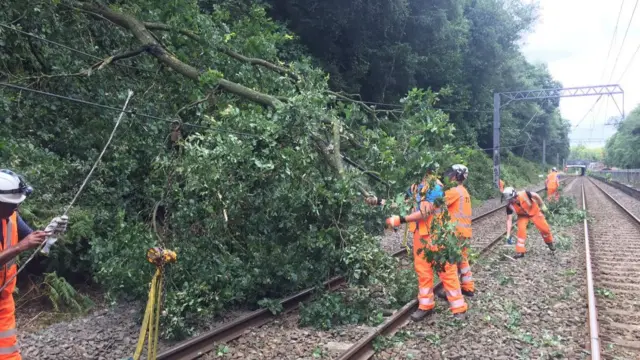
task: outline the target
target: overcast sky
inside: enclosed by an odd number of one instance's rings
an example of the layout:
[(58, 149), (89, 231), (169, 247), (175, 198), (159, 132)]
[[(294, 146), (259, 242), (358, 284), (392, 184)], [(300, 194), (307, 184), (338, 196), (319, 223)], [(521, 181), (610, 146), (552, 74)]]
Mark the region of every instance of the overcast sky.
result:
[[(640, 104), (640, 53), (637, 54), (624, 76), (620, 79), (624, 70), (630, 63), (633, 54), (640, 45), (640, 4), (637, 8), (624, 43), (623, 38), (631, 17), (632, 11), (639, 0), (540, 0), (540, 17), (532, 33), (525, 37), (523, 51), (530, 61), (547, 63), (552, 76), (566, 87), (584, 86), (619, 83), (625, 92), (624, 107), (627, 114), (636, 106)], [(611, 97), (602, 97), (590, 113), (589, 110), (599, 97), (565, 98), (561, 99), (560, 108), (563, 117), (570, 120), (573, 125), (571, 136), (572, 145), (583, 144), (591, 147), (604, 145), (605, 140), (616, 131), (613, 127), (604, 125), (606, 119), (619, 113)], [(607, 57), (621, 5), (623, 6), (616, 34), (608, 61)], [(622, 107), (622, 95), (615, 95), (617, 103)], [(618, 61), (612, 76), (611, 75), (617, 56)]]

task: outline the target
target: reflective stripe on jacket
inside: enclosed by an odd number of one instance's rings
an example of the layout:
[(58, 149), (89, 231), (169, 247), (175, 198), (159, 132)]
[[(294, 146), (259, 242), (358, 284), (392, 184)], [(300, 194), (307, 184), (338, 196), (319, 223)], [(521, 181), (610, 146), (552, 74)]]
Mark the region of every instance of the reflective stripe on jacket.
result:
[[(14, 277), (2, 291), (0, 294), (0, 360), (20, 360), (21, 358), (17, 342), (17, 336), (15, 320), (15, 305), (13, 295), (16, 283), (16, 277)], [(2, 244), (2, 251), (18, 244), (17, 214), (14, 212), (8, 219), (2, 219), (2, 227), (4, 230), (4, 240)], [(15, 275), (17, 270), (16, 259), (11, 260), (0, 269), (0, 286), (4, 286), (8, 279)]]

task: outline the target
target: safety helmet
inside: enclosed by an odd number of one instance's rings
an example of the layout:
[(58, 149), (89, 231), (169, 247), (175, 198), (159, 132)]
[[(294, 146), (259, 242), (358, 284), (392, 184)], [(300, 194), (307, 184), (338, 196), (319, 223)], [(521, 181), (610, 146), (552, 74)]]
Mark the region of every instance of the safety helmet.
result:
[(459, 164), (454, 164), (447, 171), (444, 176), (450, 177), (454, 177), (455, 176), (456, 181), (463, 181), (467, 179), (469, 173), (468, 169), (465, 165)]
[(557, 171), (556, 167), (552, 167), (552, 171), (554, 172), (558, 172)]
[(426, 172), (429, 173), (435, 173), (439, 168), (440, 167), (439, 163), (435, 162), (432, 162), (426, 166)]
[(510, 201), (510, 200), (515, 198), (517, 194), (515, 189), (512, 187), (507, 187), (503, 190), (502, 195), (502, 200)]
[(27, 196), (31, 194), (33, 190), (32, 187), (27, 184), (22, 177), (9, 170), (1, 169), (0, 172), (0, 203), (20, 204)]

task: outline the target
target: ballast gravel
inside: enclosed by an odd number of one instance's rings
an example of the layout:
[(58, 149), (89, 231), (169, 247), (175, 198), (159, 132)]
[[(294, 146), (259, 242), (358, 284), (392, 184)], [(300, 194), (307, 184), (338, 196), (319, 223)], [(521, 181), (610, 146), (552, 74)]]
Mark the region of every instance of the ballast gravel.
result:
[[(67, 322), (60, 322), (39, 330), (31, 331), (20, 331), (21, 325), (30, 320), (19, 313), (17, 315), (18, 338), (22, 353), (23, 360), (79, 360), (83, 359), (100, 360), (112, 360), (127, 359), (133, 355), (139, 335), (142, 314), (140, 305), (129, 303), (107, 308), (96, 309), (86, 316)], [(231, 311), (222, 317), (212, 320), (208, 328), (213, 328), (248, 313), (247, 311)], [(160, 352), (176, 343), (165, 341), (160, 341), (159, 346)]]
[(640, 218), (640, 200), (637, 199), (614, 187), (596, 179), (591, 180), (599, 186), (619, 202), (636, 217)]
[(249, 360), (266, 359), (284, 359), (291, 360), (320, 358), (329, 359), (337, 358), (343, 351), (373, 330), (373, 328), (360, 325), (351, 325), (339, 326), (333, 329), (326, 331), (298, 327), (299, 315), (296, 311), (279, 318), (261, 327), (250, 330), (243, 336), (225, 345), (220, 345), (217, 349), (202, 358), (206, 360), (221, 359), (245, 359)]

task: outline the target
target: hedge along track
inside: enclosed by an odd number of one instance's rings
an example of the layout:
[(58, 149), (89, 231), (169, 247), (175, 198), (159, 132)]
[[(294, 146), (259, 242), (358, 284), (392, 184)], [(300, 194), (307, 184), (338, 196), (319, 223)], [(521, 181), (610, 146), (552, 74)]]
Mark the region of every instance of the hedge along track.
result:
[[(418, 301), (415, 299), (405, 305), (367, 336), (363, 338), (340, 356), (337, 360), (363, 360), (371, 358), (375, 354), (374, 343), (379, 336), (391, 336), (411, 321), (409, 316), (418, 308)], [(479, 256), (482, 256), (491, 250), (493, 246), (500, 242), (506, 234), (506, 230), (496, 237), (489, 237), (488, 239), (482, 236), (478, 237), (476, 234), (476, 228), (478, 228), (478, 220), (485, 219), (490, 220), (488, 216), (497, 212), (505, 208), (506, 204), (479, 216), (473, 218), (472, 223), (474, 230), (474, 236), (471, 241), (471, 246), (479, 252)], [(440, 290), (442, 286), (441, 281), (434, 286), (434, 293)], [(565, 182), (570, 178), (575, 181), (576, 176), (568, 176), (561, 180), (561, 184)], [(500, 216), (501, 223), (504, 227), (504, 218)], [(545, 191), (543, 188), (537, 192)]]
[(599, 359), (601, 354), (604, 359), (640, 359), (640, 285), (638, 281), (640, 277), (640, 221), (593, 180), (583, 181), (583, 189), (586, 200), (586, 207), (591, 219), (588, 226), (585, 226), (585, 244), (587, 251), (587, 268), (587, 277), (591, 271), (593, 286), (588, 287), (592, 359)]
[[(189, 360), (196, 359), (216, 349), (218, 345), (226, 343), (242, 336), (250, 329), (264, 325), (277, 317), (267, 309), (260, 309), (251, 313), (197, 336), (182, 342), (158, 354), (157, 360)], [(399, 324), (398, 317), (408, 318), (416, 305), (417, 300), (402, 307), (391, 318), (376, 329), (384, 328), (384, 330), (376, 331), (371, 341), (381, 334), (391, 334), (399, 328), (390, 325)], [(317, 289), (310, 288), (280, 301), (283, 310), (282, 314), (290, 312), (298, 308), (300, 304), (310, 300)], [(326, 281), (323, 285), (325, 289), (332, 291), (338, 289), (346, 283), (346, 278), (339, 276)], [(474, 222), (491, 219), (492, 215), (505, 208), (506, 205), (502, 205), (473, 218)], [(393, 257), (400, 258), (407, 255), (407, 251), (403, 248), (393, 253)], [(486, 251), (501, 238), (490, 241), (489, 246), (479, 245), (485, 248), (481, 252), (482, 254)], [(364, 357), (343, 357), (340, 359), (355, 359)], [(358, 347), (361, 342), (357, 342), (352, 349)], [(371, 344), (365, 345), (368, 349)], [(354, 354), (360, 354), (357, 350)], [(372, 335), (365, 337), (368, 339)], [(349, 350), (346, 354), (351, 354)]]

